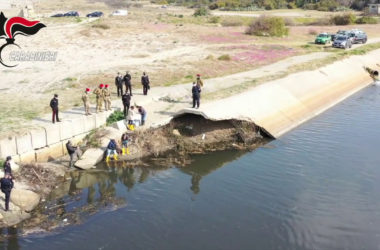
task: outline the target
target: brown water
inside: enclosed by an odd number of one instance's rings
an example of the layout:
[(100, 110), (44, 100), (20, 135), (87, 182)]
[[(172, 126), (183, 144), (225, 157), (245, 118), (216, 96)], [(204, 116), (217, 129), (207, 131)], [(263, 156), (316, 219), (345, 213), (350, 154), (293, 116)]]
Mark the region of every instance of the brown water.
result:
[(0, 245), (4, 249), (200, 249), (311, 249), (380, 249), (380, 88), (370, 86), (328, 111), (269, 144), (269, 148), (261, 148), (249, 153), (233, 151), (215, 153), (194, 157), (194, 162), (186, 168), (138, 168), (100, 166), (96, 171), (75, 173), (68, 184), (55, 192), (44, 211), (50, 223), (42, 223), (46, 227), (56, 225), (60, 226), (48, 234), (40, 233), (25, 235), (22, 227), (15, 229), (3, 229), (3, 235), (9, 235)]

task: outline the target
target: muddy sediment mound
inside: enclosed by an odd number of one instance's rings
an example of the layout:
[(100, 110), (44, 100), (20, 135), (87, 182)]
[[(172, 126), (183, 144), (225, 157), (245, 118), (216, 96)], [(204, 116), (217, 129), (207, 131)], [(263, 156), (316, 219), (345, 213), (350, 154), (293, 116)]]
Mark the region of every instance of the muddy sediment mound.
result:
[(269, 138), (262, 133), (260, 128), (252, 122), (236, 120), (230, 120), (212, 121), (198, 115), (190, 114), (185, 114), (172, 120), (168, 125), (156, 129), (138, 130), (131, 133), (132, 141), (130, 148), (132, 154), (125, 156), (119, 158), (122, 160), (126, 160), (130, 161), (138, 159), (145, 161), (161, 161), (166, 164), (169, 162), (175, 163), (181, 166), (186, 165), (189, 161), (189, 155), (194, 154), (198, 154), (235, 148), (240, 149), (253, 149), (268, 142)]

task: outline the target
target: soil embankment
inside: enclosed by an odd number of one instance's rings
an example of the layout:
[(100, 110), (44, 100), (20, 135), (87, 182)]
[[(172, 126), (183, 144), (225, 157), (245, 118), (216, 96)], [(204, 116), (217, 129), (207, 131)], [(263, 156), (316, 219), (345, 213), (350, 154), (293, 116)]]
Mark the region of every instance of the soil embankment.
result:
[[(130, 154), (119, 156), (118, 161), (126, 161), (132, 164), (148, 164), (151, 160), (164, 165), (173, 164), (180, 166), (184, 166), (189, 163), (191, 154), (198, 154), (234, 148), (239, 149), (253, 149), (268, 142), (270, 139), (261, 129), (252, 122), (233, 120), (210, 121), (199, 115), (187, 114), (175, 118), (168, 124), (158, 128), (140, 129), (128, 132), (130, 139), (129, 148)], [(110, 138), (115, 139), (120, 142), (122, 131), (110, 128), (105, 128), (97, 131), (92, 137), (87, 139), (92, 141), (97, 140), (99, 144), (105, 146)]]
[(66, 170), (64, 166), (58, 164), (48, 163), (42, 164), (27, 164), (23, 165), (19, 168), (13, 168), (14, 186), (11, 192), (9, 207), (9, 211), (4, 210), (5, 203), (4, 198), (4, 194), (0, 192), (0, 227), (7, 227), (12, 226), (32, 217), (32, 211), (37, 208), (41, 201), (44, 201), (50, 193), (60, 182), (64, 181)]

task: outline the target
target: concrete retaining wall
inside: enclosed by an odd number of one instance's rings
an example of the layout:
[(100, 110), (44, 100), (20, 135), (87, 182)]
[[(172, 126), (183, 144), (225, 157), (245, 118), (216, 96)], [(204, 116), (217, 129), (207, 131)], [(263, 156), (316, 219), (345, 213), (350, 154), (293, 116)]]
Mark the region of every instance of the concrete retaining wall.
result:
[(373, 82), (363, 67), (365, 65), (373, 67), (379, 62), (380, 54), (380, 50), (376, 50), (363, 56), (354, 56), (313, 71), (307, 71), (293, 74), (281, 79), (269, 82), (254, 88), (246, 92), (224, 99), (202, 105), (200, 110), (190, 109), (185, 109), (176, 114), (175, 116), (187, 113), (199, 114), (208, 119), (214, 120), (239, 119), (252, 121), (259, 126), (263, 128), (274, 137), (278, 137), (307, 120), (317, 115)]
[(60, 123), (46, 125), (42, 128), (33, 130), (27, 133), (11, 137), (0, 139), (0, 158), (4, 159), (8, 156), (12, 156), (15, 162), (46, 162), (61, 157), (66, 154), (66, 149), (65, 145), (68, 140), (71, 140), (75, 144), (79, 143), (91, 130), (105, 125), (107, 117), (113, 112), (102, 112), (104, 113), (94, 114), (89, 116), (85, 116), (70, 120), (66, 120)]

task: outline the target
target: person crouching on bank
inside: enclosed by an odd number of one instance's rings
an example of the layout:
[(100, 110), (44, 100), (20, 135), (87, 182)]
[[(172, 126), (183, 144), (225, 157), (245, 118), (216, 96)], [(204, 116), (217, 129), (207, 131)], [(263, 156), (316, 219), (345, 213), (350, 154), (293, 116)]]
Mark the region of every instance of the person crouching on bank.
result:
[(107, 147), (107, 152), (106, 161), (107, 163), (110, 159), (111, 155), (113, 156), (114, 160), (118, 160), (118, 155), (117, 150), (118, 146), (116, 141), (115, 139), (111, 139)]

